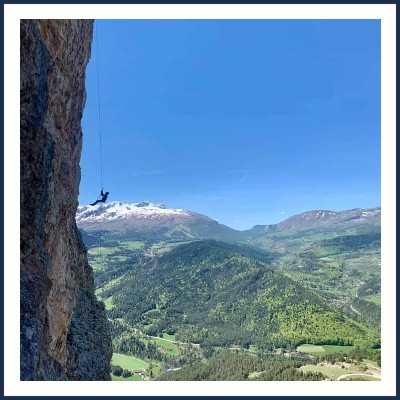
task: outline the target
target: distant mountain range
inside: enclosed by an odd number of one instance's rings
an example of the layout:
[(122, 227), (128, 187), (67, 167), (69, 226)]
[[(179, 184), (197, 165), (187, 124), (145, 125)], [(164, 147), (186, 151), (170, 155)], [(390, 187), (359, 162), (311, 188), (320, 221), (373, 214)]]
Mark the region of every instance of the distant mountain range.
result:
[(163, 204), (155, 204), (147, 201), (130, 204), (116, 201), (108, 203), (101, 203), (95, 206), (85, 205), (78, 207), (76, 219), (79, 228), (89, 232), (101, 230), (116, 234), (122, 234), (140, 240), (151, 240), (184, 241), (199, 239), (215, 239), (244, 242), (252, 238), (278, 232), (285, 232), (304, 231), (314, 229), (336, 229), (362, 226), (366, 224), (380, 226), (381, 207), (369, 209), (356, 209), (343, 211), (315, 210), (293, 216), (277, 224), (269, 225), (257, 225), (250, 230), (238, 231), (220, 223), (204, 215), (187, 210), (166, 208)]
[(317, 210), (308, 211), (291, 217), (277, 224), (271, 225), (257, 225), (248, 231), (250, 234), (259, 234), (291, 230), (305, 230), (319, 228), (323, 229), (330, 228), (335, 228), (355, 226), (358, 224), (368, 223), (369, 224), (380, 225), (381, 209), (380, 207), (369, 209), (363, 209), (357, 208), (343, 211)]

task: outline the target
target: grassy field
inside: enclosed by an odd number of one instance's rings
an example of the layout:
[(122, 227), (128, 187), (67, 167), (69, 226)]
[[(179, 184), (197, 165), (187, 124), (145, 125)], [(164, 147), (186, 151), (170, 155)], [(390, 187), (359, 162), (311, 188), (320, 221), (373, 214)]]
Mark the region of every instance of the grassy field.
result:
[(324, 345), (322, 346), (324, 349), (326, 354), (330, 354), (338, 352), (344, 353), (348, 353), (351, 351), (356, 347), (352, 346), (344, 346), (328, 345)]
[(142, 381), (142, 377), (139, 375), (132, 375), (131, 377), (123, 378), (122, 376), (118, 377), (112, 374), (111, 373), (111, 377), (112, 381)]
[(175, 340), (175, 335), (171, 335), (167, 333), (163, 333), (163, 338), (171, 341), (175, 341), (176, 339)]
[(348, 346), (326, 345), (321, 345), (323, 346), (308, 344), (304, 344), (302, 345), (297, 347), (297, 351), (299, 352), (308, 353), (314, 355), (330, 354), (340, 352), (344, 353), (348, 353), (355, 348), (353, 347), (355, 346)]
[(376, 295), (371, 295), (363, 298), (366, 300), (375, 303), (377, 305), (381, 305), (381, 295), (379, 294), (374, 294)]
[(124, 241), (120, 243), (120, 246), (130, 250), (138, 250), (143, 248), (145, 244), (139, 241)]
[(158, 338), (150, 340), (158, 346), (160, 346), (166, 349), (167, 350), (167, 354), (171, 356), (178, 356), (179, 354), (179, 349), (177, 345), (161, 338)]
[(126, 369), (132, 371), (132, 370), (141, 368), (143, 369), (147, 369), (149, 365), (148, 363), (142, 360), (132, 356), (123, 355), (118, 353), (113, 353), (112, 359), (111, 361), (113, 365), (119, 365), (122, 369)]
[(107, 282), (104, 286), (103, 286), (97, 289), (96, 290), (95, 292), (96, 296), (101, 296), (104, 290), (106, 290), (118, 284), (123, 278), (123, 276), (121, 276)]
[(111, 245), (104, 242), (102, 246), (98, 246), (98, 245), (88, 248), (88, 253), (89, 263), (92, 267), (94, 271), (99, 271), (107, 269), (110, 260), (116, 263), (123, 263), (127, 260), (129, 255), (134, 253), (143, 249), (144, 243), (137, 241), (123, 241), (116, 245)]
[(321, 346), (314, 345), (310, 344), (304, 344), (302, 345), (297, 347), (297, 351), (300, 352), (308, 353), (313, 354), (324, 354), (325, 352), (324, 348)]
[(300, 367), (300, 369), (304, 372), (320, 372), (325, 375), (329, 378), (335, 379), (342, 375), (348, 374), (351, 373), (356, 373), (356, 371), (352, 371), (345, 369), (335, 367), (331, 367), (315, 365), (305, 365)]
[(108, 297), (107, 299), (103, 300), (103, 301), (105, 305), (106, 310), (110, 310), (115, 307), (113, 303), (112, 304), (112, 300), (113, 296)]

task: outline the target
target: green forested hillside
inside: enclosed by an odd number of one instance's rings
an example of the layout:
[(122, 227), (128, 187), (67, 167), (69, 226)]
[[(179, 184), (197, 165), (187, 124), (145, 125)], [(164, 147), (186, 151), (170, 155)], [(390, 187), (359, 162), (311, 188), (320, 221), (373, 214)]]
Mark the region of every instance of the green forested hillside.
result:
[(287, 275), (252, 257), (251, 250), (245, 250), (241, 247), (211, 240), (207, 240), (181, 245), (160, 257), (127, 273), (124, 278), (102, 293), (103, 298), (111, 296), (116, 307), (109, 311), (112, 318), (121, 318), (130, 325), (138, 327), (149, 335), (155, 335), (165, 331), (175, 333), (176, 339), (181, 342), (200, 343), (203, 348), (238, 345), (247, 348), (251, 345), (256, 345), (258, 349), (270, 349), (283, 346), (295, 346), (302, 343), (371, 345), (379, 339), (364, 325), (338, 313), (323, 297), (304, 287)]
[(179, 370), (166, 373), (160, 376), (157, 380), (164, 381), (239, 381), (252, 380), (285, 381), (314, 381), (323, 380), (327, 377), (318, 372), (308, 372), (304, 373), (298, 368), (305, 363), (299, 360), (286, 360), (282, 357), (272, 357), (268, 359), (262, 360), (253, 356), (244, 354), (237, 354), (225, 351), (213, 357), (208, 362), (200, 362), (183, 368)]
[[(314, 355), (338, 351), (338, 361), (348, 349), (365, 352), (380, 348), (380, 222), (376, 210), (352, 210), (339, 214), (320, 211), (303, 213), (275, 226), (260, 227), (228, 237), (221, 230), (213, 231), (210, 224), (203, 227), (200, 220), (195, 232), (192, 222), (190, 232), (180, 219), (173, 222), (162, 219), (170, 228), (143, 225), (147, 221), (131, 217), (125, 230), (112, 230), (108, 220), (89, 232), (81, 230), (88, 252), (89, 263), (93, 266), (97, 297), (105, 303), (112, 326), (114, 352), (135, 357), (149, 364), (144, 375), (134, 379), (153, 379), (161, 374), (160, 379), (171, 380), (248, 380), (314, 380), (322, 377), (303, 374), (296, 364), (304, 361), (304, 351)], [(325, 371), (324, 359), (321, 365), (310, 367), (313, 372)], [(314, 363), (315, 359), (308, 357), (307, 364)], [(186, 236), (179, 236), (183, 227)], [(339, 364), (336, 369), (344, 374)], [(259, 359), (269, 364), (259, 364)]]

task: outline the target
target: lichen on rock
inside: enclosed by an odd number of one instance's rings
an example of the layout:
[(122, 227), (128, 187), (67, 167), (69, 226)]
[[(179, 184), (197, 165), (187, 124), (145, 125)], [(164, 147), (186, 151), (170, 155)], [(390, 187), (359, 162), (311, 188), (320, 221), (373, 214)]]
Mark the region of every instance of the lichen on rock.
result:
[(20, 228), (20, 299), (21, 319), (20, 324), (21, 380), (109, 380), (112, 351), (110, 329), (103, 304), (97, 301), (95, 296), (92, 270), (87, 261), (87, 252), (75, 223), (80, 180), (80, 160), (82, 145), (81, 118), (86, 97), (85, 84), (85, 70), (90, 57), (93, 29), (93, 20), (21, 20), (20, 27), (21, 72), (20, 81), (20, 197), (21, 205)]

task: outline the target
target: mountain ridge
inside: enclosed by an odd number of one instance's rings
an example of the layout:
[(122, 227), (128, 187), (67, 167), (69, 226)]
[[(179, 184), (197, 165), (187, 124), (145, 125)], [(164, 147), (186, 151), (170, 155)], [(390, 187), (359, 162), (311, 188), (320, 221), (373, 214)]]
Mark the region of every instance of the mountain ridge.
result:
[(377, 206), (378, 207), (364, 209), (360, 208), (356, 208), (348, 210), (337, 211), (327, 210), (319, 210), (319, 209), (307, 211), (292, 216), (276, 224), (264, 225), (257, 225), (245, 232), (254, 233), (266, 233), (270, 231), (278, 231), (299, 229), (304, 230), (330, 224), (333, 226), (346, 225), (357, 222), (364, 222), (368, 219), (374, 223), (380, 221), (381, 207)]
[(101, 203), (95, 206), (85, 205), (79, 206), (76, 215), (76, 220), (79, 228), (89, 232), (101, 230), (119, 234), (123, 233), (141, 240), (158, 240), (179, 241), (208, 238), (219, 238), (236, 241), (242, 239), (242, 233), (224, 225), (204, 215), (187, 210), (166, 208), (163, 204), (157, 204), (149, 202), (129, 203), (116, 201), (108, 203)]
[[(289, 217), (276, 224), (259, 224), (247, 230), (238, 230), (222, 224), (203, 214), (180, 208), (168, 208), (163, 204), (146, 201), (135, 203), (129, 203), (117, 201), (107, 203), (100, 203), (96, 206), (82, 205), (78, 207), (76, 218), (79, 227), (88, 230), (95, 230), (98, 224), (104, 222), (112, 230), (126, 230), (127, 222), (136, 223), (140, 221), (149, 223), (143, 227), (145, 231), (148, 227), (157, 228), (157, 221), (174, 225), (187, 231), (183, 236), (190, 238), (193, 232), (189, 229), (182, 228), (181, 224), (190, 221), (189, 226), (195, 221), (201, 224), (218, 226), (225, 230), (225, 236), (229, 230), (228, 236), (259, 235), (272, 232), (279, 232), (285, 230), (304, 230), (329, 226), (347, 226), (363, 222), (370, 222), (374, 224), (380, 224), (381, 206), (364, 209), (360, 208), (338, 211), (318, 209), (303, 212)], [(207, 238), (207, 234), (198, 238)], [(121, 225), (126, 227), (121, 229)]]

